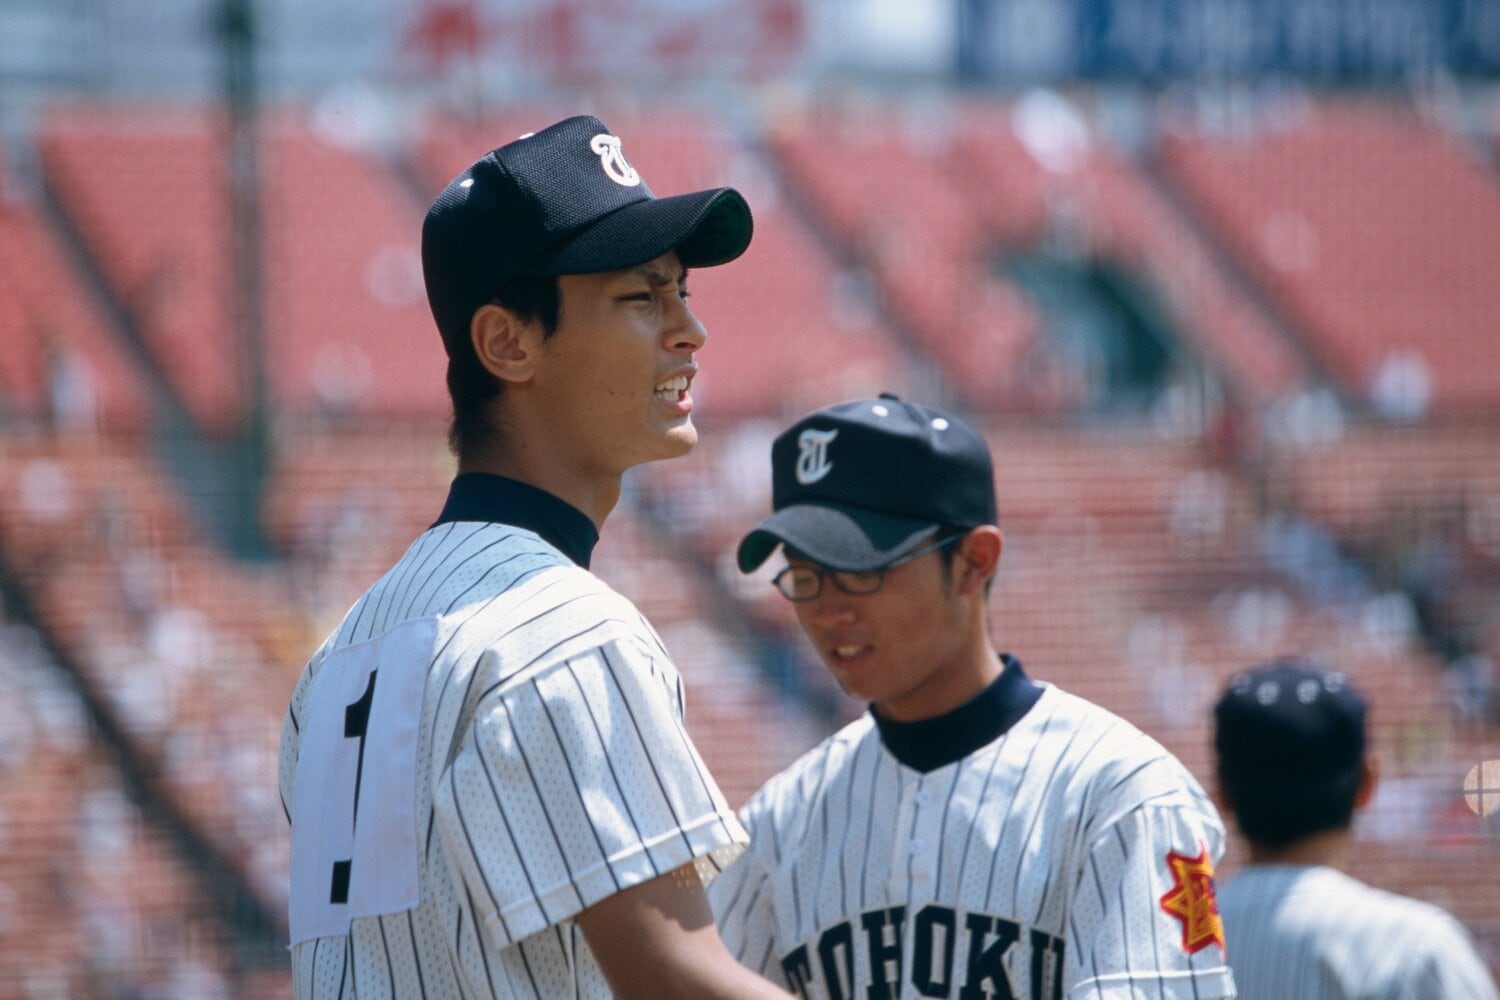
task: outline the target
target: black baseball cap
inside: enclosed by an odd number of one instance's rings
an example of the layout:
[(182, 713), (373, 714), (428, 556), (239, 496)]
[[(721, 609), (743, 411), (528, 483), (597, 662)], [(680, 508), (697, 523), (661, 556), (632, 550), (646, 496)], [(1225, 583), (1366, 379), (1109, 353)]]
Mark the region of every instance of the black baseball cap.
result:
[(1363, 760), (1366, 746), (1366, 702), (1344, 674), (1304, 661), (1282, 660), (1241, 673), (1230, 681), (1215, 708), (1215, 747), (1221, 771), (1227, 774), (1266, 779), (1310, 779), (1352, 770)]
[(446, 346), (467, 335), (473, 313), (517, 277), (606, 272), (632, 267), (675, 249), (686, 267), (714, 266), (733, 260), (746, 250), (752, 236), (752, 216), (742, 195), (727, 187), (657, 198), (624, 156), (621, 140), (594, 116), (575, 116), (496, 148), (478, 159), (445, 187), (428, 211), (422, 230), (422, 261), (429, 303)]
[(940, 527), (964, 528), (996, 523), (996, 505), (991, 456), (986, 442), (972, 426), (954, 415), (884, 394), (877, 398), (840, 403), (809, 414), (775, 439), (772, 448), (773, 512), (744, 537), (738, 548), (738, 565), (744, 573), (754, 572), (781, 543), (814, 561), (834, 569), (857, 571), (879, 568), (919, 548)]

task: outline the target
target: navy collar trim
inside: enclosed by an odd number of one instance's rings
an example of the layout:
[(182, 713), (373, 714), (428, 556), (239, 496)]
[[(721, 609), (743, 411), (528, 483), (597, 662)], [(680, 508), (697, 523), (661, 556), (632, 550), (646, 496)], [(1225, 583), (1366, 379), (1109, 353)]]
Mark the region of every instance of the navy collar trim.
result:
[(533, 531), (579, 566), (587, 569), (599, 535), (594, 523), (579, 510), (552, 494), (531, 485), (499, 475), (471, 472), (458, 474), (453, 481), (444, 507), (433, 527), (450, 522), (490, 522), (506, 524)]
[(970, 701), (943, 715), (911, 722), (898, 722), (882, 718), (871, 705), (870, 712), (885, 747), (902, 764), (924, 774), (960, 760), (997, 739), (1023, 717), (1039, 699), (1044, 689), (1026, 677), (1019, 660), (1008, 654), (1000, 654), (1004, 667), (1000, 675)]

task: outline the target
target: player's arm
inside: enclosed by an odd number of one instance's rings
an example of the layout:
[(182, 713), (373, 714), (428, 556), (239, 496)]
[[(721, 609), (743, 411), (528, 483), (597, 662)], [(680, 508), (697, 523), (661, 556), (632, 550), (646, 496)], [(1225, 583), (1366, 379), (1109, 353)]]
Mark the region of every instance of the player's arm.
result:
[(757, 808), (761, 803), (758, 795), (740, 814), (742, 822), (751, 833), (752, 840), (748, 849), (729, 863), (707, 886), (706, 893), (725, 946), (740, 963), (777, 983), (786, 984), (779, 958), (782, 950), (778, 945), (767, 871), (761, 857), (760, 845), (774, 843), (775, 833), (759, 821), (762, 811)]
[(1415, 952), (1417, 956), (1400, 994), (1401, 1000), (1436, 1000), (1440, 998), (1461, 997), (1477, 1000), (1497, 1000), (1500, 994), (1467, 929), (1452, 914), (1443, 913), (1435, 922), (1423, 928), (1420, 938), (1412, 933), (1404, 943), (1408, 956)]
[(677, 998), (733, 998), (786, 1000), (792, 996), (738, 964), (720, 939), (715, 927), (712, 911), (692, 864), (617, 893), (580, 912), (576, 920), (616, 997), (670, 1000)]
[(1223, 852), (1223, 831), (1216, 817), (1203, 810), (1210, 808), (1184, 788), (1156, 795), (1096, 831), (1075, 884), (1066, 954), (1068, 990), (1107, 993), (1112, 985), (1156, 980), (1155, 988), (1167, 997), (1226, 998), (1236, 996), (1225, 956), (1226, 942), (1213, 893), (1213, 866)]

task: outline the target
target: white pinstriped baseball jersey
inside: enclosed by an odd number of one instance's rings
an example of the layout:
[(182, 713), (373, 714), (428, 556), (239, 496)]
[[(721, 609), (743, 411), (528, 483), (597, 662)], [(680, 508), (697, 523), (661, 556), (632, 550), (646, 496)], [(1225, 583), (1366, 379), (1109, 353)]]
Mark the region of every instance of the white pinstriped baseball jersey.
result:
[[(1217, 814), (1192, 776), (1157, 743), (1120, 718), (1052, 686), (1033, 686), (1008, 657), (1006, 672), (973, 703), (912, 730), (864, 715), (767, 783), (741, 811), (752, 845), (709, 889), (723, 937), (743, 963), (809, 998), (925, 997), (986, 998), (1217, 998), (1234, 996), (1212, 898), (1211, 865), (1221, 855), (1225, 837)], [(982, 745), (959, 746), (961, 756), (910, 767), (911, 749), (895, 742), (920, 733), (915, 744), (950, 741), (953, 730), (973, 730), (977, 719), (1015, 717), (1008, 706), (1029, 689), (1017, 718), (999, 733), (981, 732)]]
[[(504, 524), (447, 519), (420, 536), (396, 565), (364, 595), (309, 663), (295, 690), (283, 732), (280, 783), (293, 837), (291, 916), (294, 993), (299, 998), (544, 998), (609, 996), (606, 983), (572, 917), (613, 893), (695, 861), (705, 881), (741, 849), (746, 837), (683, 729), (681, 679), (654, 631), (633, 606), (534, 532)], [(463, 476), (470, 494), (522, 497), (551, 517), (583, 517), (554, 498), (530, 495), (519, 483)]]
[(1231, 944), (1231, 964), (1243, 997), (1252, 1000), (1497, 1000), (1496, 987), (1463, 926), (1437, 906), (1370, 887), (1331, 867), (1251, 864), (1226, 881), (1220, 896), (1221, 913)]

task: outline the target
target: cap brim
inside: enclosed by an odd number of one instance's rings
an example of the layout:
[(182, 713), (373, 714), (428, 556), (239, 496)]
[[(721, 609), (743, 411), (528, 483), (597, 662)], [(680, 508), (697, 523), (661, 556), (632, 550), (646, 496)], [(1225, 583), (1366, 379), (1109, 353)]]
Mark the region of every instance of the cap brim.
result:
[(675, 249), (684, 267), (708, 267), (730, 262), (742, 254), (750, 242), (754, 226), (749, 207), (742, 196), (731, 187), (636, 201), (607, 215), (571, 238), (566, 244), (530, 262), (524, 270), (538, 274), (580, 274), (613, 271), (638, 265)]
[(783, 544), (821, 565), (838, 570), (861, 571), (879, 568), (919, 548), (942, 525), (932, 522), (893, 517), (843, 505), (800, 504), (784, 507), (763, 520), (740, 542), (736, 560), (742, 573), (752, 573), (770, 556), (778, 544)]

